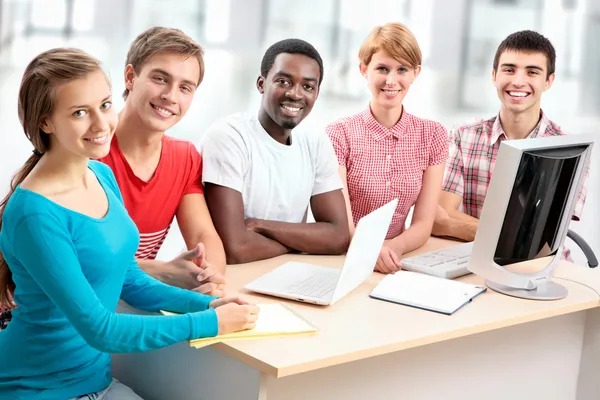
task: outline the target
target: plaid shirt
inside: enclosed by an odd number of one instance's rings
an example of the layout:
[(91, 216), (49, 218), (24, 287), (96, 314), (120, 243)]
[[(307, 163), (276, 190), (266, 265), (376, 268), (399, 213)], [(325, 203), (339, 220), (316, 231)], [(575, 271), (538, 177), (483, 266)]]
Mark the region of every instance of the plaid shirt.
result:
[[(476, 218), (480, 217), (487, 191), (494, 168), (496, 158), (501, 142), (508, 139), (501, 125), (499, 115), (480, 121), (454, 129), (450, 133), (449, 159), (446, 165), (442, 190), (459, 195), (462, 199), (461, 211)], [(565, 135), (563, 131), (542, 112), (540, 121), (528, 137), (529, 138)], [(586, 169), (583, 184), (578, 196), (573, 218), (575, 220), (579, 220), (586, 198), (586, 185), (588, 170)], [(565, 248), (564, 256), (567, 260), (571, 260), (569, 250)], [(545, 126), (544, 130), (540, 133), (540, 126)]]
[(400, 199), (387, 234), (388, 239), (396, 237), (404, 231), (406, 219), (410, 208), (414, 205), (421, 191), (423, 174), (427, 167), (445, 162), (448, 154), (448, 133), (442, 125), (436, 122), (416, 117), (403, 110), (401, 118), (393, 128), (387, 129), (375, 120), (369, 107), (364, 112), (341, 119), (327, 126), (326, 131), (333, 145), (340, 165), (346, 167), (348, 189), (354, 225), (364, 216), (395, 198)]

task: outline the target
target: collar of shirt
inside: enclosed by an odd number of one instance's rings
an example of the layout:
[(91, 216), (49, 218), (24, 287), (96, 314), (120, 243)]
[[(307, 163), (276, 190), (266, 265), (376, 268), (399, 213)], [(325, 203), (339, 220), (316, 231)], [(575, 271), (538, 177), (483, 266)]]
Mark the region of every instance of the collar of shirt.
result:
[(391, 135), (396, 138), (398, 138), (403, 135), (406, 130), (407, 123), (410, 118), (410, 114), (408, 114), (404, 105), (400, 120), (390, 129), (386, 128), (377, 121), (373, 115), (370, 106), (362, 113), (362, 117), (367, 129), (367, 131), (377, 142)]
[[(492, 127), (491, 134), (491, 143), (494, 144), (503, 136), (506, 141), (508, 138), (501, 124), (500, 119), (500, 114), (498, 113)], [(536, 126), (529, 134), (526, 138), (534, 138), (538, 136), (545, 136), (546, 127), (548, 126), (548, 120), (544, 112), (540, 110), (541, 117)], [(543, 125), (543, 132), (540, 133), (540, 129)]]
[(260, 122), (259, 117), (257, 112), (254, 116), (253, 114), (250, 124), (254, 125), (254, 129), (251, 133), (268, 146), (274, 150), (279, 152), (292, 151), (292, 149), (296, 147), (295, 140), (293, 140), (293, 134), (294, 130), (290, 133), (289, 140), (289, 144), (284, 144), (279, 142), (269, 134)]

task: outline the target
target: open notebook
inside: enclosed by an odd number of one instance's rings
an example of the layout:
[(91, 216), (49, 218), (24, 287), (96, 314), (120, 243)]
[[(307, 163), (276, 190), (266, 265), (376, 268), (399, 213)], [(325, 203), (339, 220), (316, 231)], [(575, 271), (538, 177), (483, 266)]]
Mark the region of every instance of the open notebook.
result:
[(409, 271), (401, 270), (392, 275), (387, 275), (371, 293), (371, 297), (396, 303), (450, 315), (468, 303), (475, 297), (486, 291), (484, 287)]
[[(214, 337), (191, 340), (189, 344), (193, 347), (199, 348), (225, 341), (236, 340), (252, 339), (268, 337), (313, 334), (318, 332), (317, 328), (298, 314), (290, 307), (282, 303), (272, 303), (268, 304), (258, 304), (260, 310), (255, 329), (240, 331)], [(163, 311), (164, 315), (173, 315), (174, 313)]]

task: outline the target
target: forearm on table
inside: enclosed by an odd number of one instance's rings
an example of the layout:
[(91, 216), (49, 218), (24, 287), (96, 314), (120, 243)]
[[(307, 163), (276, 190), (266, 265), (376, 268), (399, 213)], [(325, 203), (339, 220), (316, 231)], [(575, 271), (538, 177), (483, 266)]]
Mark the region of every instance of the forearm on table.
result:
[(478, 221), (478, 219), (456, 209), (446, 209), (447, 212), (450, 217), (459, 221), (475, 223), (479, 222)]
[(224, 242), (226, 250), (227, 264), (238, 264), (251, 262), (271, 258), (289, 253), (291, 249), (276, 241), (253, 231), (247, 230), (240, 238), (235, 241)]
[(436, 236), (457, 238), (466, 241), (474, 241), (478, 225), (478, 220), (472, 217), (472, 220), (464, 220), (458, 219), (452, 216), (450, 216), (441, 220), (437, 220), (432, 233)]
[(431, 235), (431, 224), (424, 222), (418, 223), (414, 223), (402, 233), (394, 238), (389, 240), (388, 242), (392, 249), (400, 255), (408, 253), (419, 248), (425, 244)]
[(349, 240), (349, 232), (347, 227), (339, 227), (332, 223), (323, 222), (307, 223), (289, 223), (285, 222), (260, 220), (257, 224), (255, 231), (288, 247), (303, 252), (314, 254), (342, 254), (347, 251)]

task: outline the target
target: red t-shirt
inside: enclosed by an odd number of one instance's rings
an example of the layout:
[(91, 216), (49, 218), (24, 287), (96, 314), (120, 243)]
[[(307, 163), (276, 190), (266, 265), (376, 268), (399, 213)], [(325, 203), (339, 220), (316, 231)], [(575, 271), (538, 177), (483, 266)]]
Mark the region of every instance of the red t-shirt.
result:
[(155, 172), (150, 181), (146, 182), (137, 177), (134, 173), (118, 145), (116, 134), (112, 141), (109, 154), (100, 160), (111, 168), (115, 176), (124, 200), (124, 204), (140, 233), (140, 245), (136, 254), (136, 258), (147, 259), (154, 259), (166, 237), (183, 195), (195, 193), (204, 193), (201, 179), (202, 173), (202, 161), (201, 156), (193, 144), (187, 141), (163, 136), (161, 157)]

